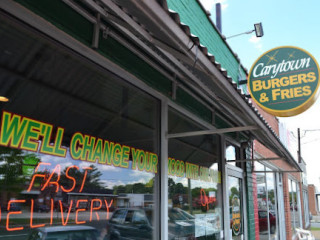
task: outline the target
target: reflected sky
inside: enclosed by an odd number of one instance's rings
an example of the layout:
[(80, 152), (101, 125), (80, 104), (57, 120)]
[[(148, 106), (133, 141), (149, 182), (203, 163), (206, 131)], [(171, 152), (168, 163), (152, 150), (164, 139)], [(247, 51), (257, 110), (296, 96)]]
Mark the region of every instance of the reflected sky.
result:
[[(41, 172), (45, 169), (52, 171), (58, 163), (61, 167), (61, 172), (68, 167), (73, 165), (78, 166), (81, 170), (81, 168), (88, 167), (92, 164), (94, 164), (102, 174), (100, 178), (100, 182), (104, 187), (112, 189), (114, 186), (130, 184), (141, 183), (145, 184), (151, 180), (156, 174), (143, 171), (136, 170), (132, 170), (132, 161), (129, 161), (129, 165), (128, 169), (124, 168), (101, 164), (84, 161), (72, 159), (68, 148), (66, 158), (49, 155), (42, 154), (40, 153), (36, 153), (37, 157), (41, 159), (41, 162), (47, 163), (51, 163), (51, 165), (41, 166)], [(121, 176), (121, 178), (118, 177)]]

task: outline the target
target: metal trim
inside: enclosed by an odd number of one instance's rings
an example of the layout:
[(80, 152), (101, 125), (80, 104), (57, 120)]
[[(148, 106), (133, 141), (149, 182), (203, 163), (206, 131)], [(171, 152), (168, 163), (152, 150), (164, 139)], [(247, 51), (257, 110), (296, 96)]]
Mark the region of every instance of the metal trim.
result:
[(283, 158), (263, 158), (261, 159), (241, 159), (231, 160), (227, 160), (227, 162), (247, 162), (251, 161), (249, 162), (260, 161), (267, 161), (282, 160), (286, 160)]
[[(166, 133), (168, 130), (168, 105), (167, 101), (163, 100), (161, 103), (161, 132), (160, 136), (161, 136), (160, 140), (161, 144), (161, 152), (160, 173), (160, 177), (161, 175), (160, 182), (160, 209), (168, 209), (168, 140), (166, 137)], [(158, 228), (160, 231), (161, 236), (161, 240), (167, 240), (168, 236), (168, 211), (160, 211), (160, 228)]]
[(168, 139), (173, 138), (186, 137), (203, 135), (220, 134), (232, 132), (247, 131), (252, 130), (256, 130), (260, 129), (256, 126), (244, 126), (242, 127), (237, 127), (220, 129), (210, 130), (197, 131), (181, 133), (167, 134), (167, 137)]
[(279, 170), (267, 171), (251, 171), (254, 173), (288, 173), (301, 172), (297, 170), (296, 171), (292, 170), (285, 170), (277, 169)]

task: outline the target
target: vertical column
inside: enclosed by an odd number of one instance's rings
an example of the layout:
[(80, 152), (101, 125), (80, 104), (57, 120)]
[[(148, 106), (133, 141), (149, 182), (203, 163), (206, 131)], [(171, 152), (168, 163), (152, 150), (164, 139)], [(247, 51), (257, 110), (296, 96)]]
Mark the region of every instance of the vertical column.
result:
[[(247, 198), (247, 219), (248, 239), (253, 240), (259, 240), (259, 226), (258, 211), (257, 190), (256, 174), (251, 171), (253, 171), (254, 163), (252, 162), (246, 162), (245, 166), (246, 168), (246, 176)], [(241, 159), (246, 158), (253, 159), (254, 155), (253, 142), (251, 142), (251, 144), (247, 146), (247, 149), (245, 149), (245, 156)]]
[(160, 186), (161, 184), (160, 190), (161, 188), (160, 195), (160, 217), (161, 215), (160, 230), (161, 240), (167, 240), (168, 238), (168, 140), (166, 136), (166, 135), (168, 131), (168, 106), (167, 101), (163, 100), (161, 103), (161, 135), (160, 133), (161, 139), (161, 152), (160, 175)]
[(286, 233), (287, 239), (291, 239), (292, 238), (291, 227), (291, 218), (290, 205), (290, 201), (288, 181), (288, 174), (284, 174), (283, 177), (283, 191), (284, 203), (285, 215), (285, 219)]
[(224, 218), (223, 216), (224, 222), (224, 239), (230, 239), (229, 232), (230, 224), (229, 209), (229, 205), (227, 187), (227, 178), (226, 161), (226, 156), (225, 158), (226, 147), (225, 138), (222, 134), (219, 139), (220, 139), (220, 147), (221, 155), (220, 153), (221, 159), (221, 177), (222, 189), (223, 197), (222, 195), (223, 207), (223, 212)]

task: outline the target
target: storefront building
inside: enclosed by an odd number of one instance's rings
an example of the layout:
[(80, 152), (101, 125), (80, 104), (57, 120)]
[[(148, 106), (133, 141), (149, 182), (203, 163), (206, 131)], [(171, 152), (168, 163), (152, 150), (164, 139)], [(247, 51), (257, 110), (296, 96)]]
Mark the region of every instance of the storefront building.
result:
[[(187, 7), (180, 1), (100, 1), (2, 0), (0, 4), (0, 39), (1, 123), (0, 136), (1, 162), (0, 235), (2, 239), (160, 239), (256, 239), (255, 217), (263, 211), (257, 212), (257, 203), (264, 207), (266, 214), (279, 211), (277, 183), (279, 176), (266, 173), (268, 169), (265, 165), (258, 166), (262, 174), (255, 173), (254, 164), (257, 155), (254, 151), (253, 139), (257, 140), (295, 171), (302, 170), (282, 144), (273, 130), (241, 91), (237, 83), (247, 73), (197, 1), (191, 1)], [(267, 225), (268, 237), (283, 239), (279, 233), (280, 224)], [(190, 7), (203, 24), (188, 21)], [(296, 198), (294, 184), (290, 183), (293, 202)], [(207, 39), (202, 33), (211, 33)], [(180, 16), (189, 26), (183, 25)], [(258, 194), (255, 202), (253, 191)]]
[(319, 209), (318, 205), (317, 194), (316, 188), (314, 184), (308, 184), (308, 196), (309, 202), (308, 202), (311, 216), (312, 215), (318, 215)]
[[(309, 201), (306, 174), (306, 165), (302, 158), (299, 164), (302, 172), (299, 172), (284, 161), (279, 160), (278, 156), (255, 140), (253, 151), (257, 158), (262, 160), (254, 163), (254, 173), (256, 180), (257, 195), (254, 192), (254, 199), (257, 203), (257, 210), (258, 214), (256, 223), (259, 228), (256, 235), (256, 239), (296, 239), (296, 228), (308, 229), (310, 225)], [(298, 148), (297, 143), (292, 141), (289, 144), (288, 131), (284, 125), (279, 123), (278, 119), (264, 112), (256, 106), (264, 117), (272, 127), (285, 146), (291, 145), (293, 155)], [(298, 154), (295, 159), (298, 163)], [(279, 229), (285, 229), (285, 231), (279, 231)]]

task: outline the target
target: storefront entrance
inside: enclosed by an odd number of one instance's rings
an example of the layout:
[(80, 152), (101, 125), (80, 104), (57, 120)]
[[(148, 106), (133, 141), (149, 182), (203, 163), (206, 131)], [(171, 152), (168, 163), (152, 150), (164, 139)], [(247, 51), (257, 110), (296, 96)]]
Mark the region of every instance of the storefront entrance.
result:
[(243, 240), (245, 235), (243, 230), (244, 228), (244, 203), (243, 205), (244, 197), (243, 178), (243, 174), (242, 169), (232, 166), (227, 166), (226, 172), (227, 172), (227, 192), (229, 215), (228, 214), (230, 225), (229, 223), (229, 228), (227, 233), (228, 235), (226, 239), (235, 240)]

